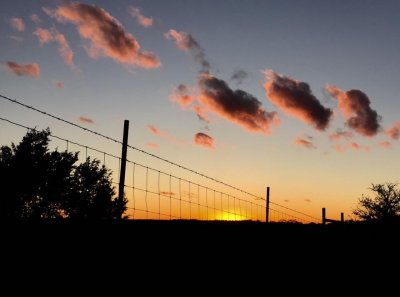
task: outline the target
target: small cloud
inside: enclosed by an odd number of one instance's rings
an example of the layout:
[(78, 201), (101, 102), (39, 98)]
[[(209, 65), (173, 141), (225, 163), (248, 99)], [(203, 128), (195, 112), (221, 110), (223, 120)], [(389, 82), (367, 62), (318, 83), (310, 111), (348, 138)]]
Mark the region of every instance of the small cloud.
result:
[(14, 17), (10, 19), (10, 23), (13, 28), (18, 31), (21, 32), (25, 31), (25, 26), (24, 21), (20, 18)]
[(194, 105), (193, 107), (192, 105), (192, 110), (195, 112), (199, 119), (199, 120), (203, 121), (207, 123), (210, 123), (210, 121), (206, 113), (206, 111), (204, 107), (200, 105)]
[(392, 147), (392, 143), (388, 141), (385, 141), (378, 143), (379, 146), (385, 149), (388, 149)]
[(148, 125), (147, 127), (151, 133), (155, 134), (154, 135), (162, 136), (166, 135), (157, 128), (153, 125)]
[(230, 78), (231, 81), (235, 81), (237, 85), (238, 85), (242, 84), (244, 80), (248, 77), (248, 73), (245, 71), (241, 69), (237, 70), (235, 70), (232, 74)]
[(346, 150), (345, 149), (342, 145), (338, 144), (334, 146), (336, 147), (335, 148), (336, 152), (342, 153)]
[(158, 149), (159, 147), (159, 145), (155, 143), (149, 142), (145, 145), (149, 148), (154, 149)]
[(190, 34), (185, 32), (179, 31), (181, 32), (171, 29), (163, 35), (169, 40), (173, 39), (176, 45), (179, 49), (183, 51), (192, 53), (195, 59), (201, 66), (203, 72), (208, 72), (210, 68), (210, 64), (206, 57), (204, 49), (200, 45), (196, 39)]
[(90, 57), (95, 58), (101, 56), (108, 57), (122, 64), (135, 66), (148, 69), (153, 68), (159, 68), (162, 64), (155, 54), (146, 51), (142, 51), (138, 42), (131, 33), (126, 33), (124, 28), (121, 23), (112, 16), (106, 11), (94, 5), (83, 4), (76, 2), (67, 2), (66, 4), (59, 6), (54, 10), (48, 8), (44, 8), (45, 13), (61, 22), (70, 22), (75, 25), (81, 38), (88, 41), (89, 45), (86, 48)]
[(35, 23), (35, 24), (39, 24), (41, 21), (40, 17), (36, 14), (35, 13), (30, 16), (31, 21)]
[(398, 140), (400, 137), (400, 121), (396, 123), (392, 127), (385, 131), (385, 134), (389, 137), (394, 140)]
[(291, 202), (289, 200), (285, 199), (284, 202), (289, 203), (287, 202)]
[(164, 191), (160, 191), (159, 194), (165, 196), (173, 196), (176, 194), (174, 192)]
[(362, 146), (360, 145), (356, 142), (352, 142), (348, 145), (354, 150), (357, 151), (363, 150), (361, 151), (369, 152), (370, 150), (371, 149), (367, 146)]
[(42, 28), (38, 28), (32, 33), (37, 36), (41, 45), (45, 44), (53, 40), (54, 38), (52, 34), (49, 30)]
[(332, 141), (338, 141), (342, 139), (348, 140), (354, 136), (352, 132), (340, 130), (335, 131), (337, 132), (332, 133), (329, 135), (329, 139)]
[(53, 81), (53, 84), (57, 87), (61, 89), (65, 88), (64, 87), (64, 83), (60, 81)]
[(200, 146), (204, 147), (208, 149), (213, 149), (214, 147), (214, 138), (204, 133), (200, 132), (196, 134), (195, 133), (194, 142), (194, 143)]
[(185, 110), (187, 106), (191, 104), (195, 99), (193, 95), (193, 91), (191, 87), (183, 84), (181, 84), (176, 88), (174, 89), (172, 93), (169, 97), (171, 101), (179, 104), (183, 110)]
[(83, 117), (85, 116), (80, 116), (79, 119), (80, 122), (86, 124), (95, 124), (95, 123), (91, 118)]
[(23, 38), (18, 36), (11, 35), (10, 37), (9, 35), (9, 38), (17, 42), (22, 42), (23, 40)]
[(142, 26), (147, 28), (153, 25), (153, 19), (151, 18), (146, 17), (141, 13), (140, 9), (136, 7), (130, 6), (128, 10), (129, 13), (132, 17), (136, 18), (137, 22)]
[(316, 147), (313, 142), (313, 138), (314, 137), (305, 135), (306, 136), (299, 137), (295, 140), (295, 144), (299, 146), (301, 146), (310, 149), (316, 149)]
[(307, 83), (296, 80), (286, 76), (281, 75), (271, 70), (264, 70), (265, 82), (264, 86), (267, 96), (271, 102), (288, 114), (293, 116), (301, 120), (307, 124), (311, 124), (316, 129), (322, 131), (326, 130), (329, 125), (333, 113), (331, 109), (324, 107), (312, 92), (310, 87)]
[(37, 63), (25, 64), (19, 64), (15, 62), (11, 61), (7, 61), (7, 67), (9, 71), (10, 71), (18, 76), (28, 76), (36, 78), (40, 76), (40, 68), (38, 64)]
[(380, 124), (381, 118), (377, 113), (377, 112), (370, 107), (370, 100), (366, 94), (359, 90), (350, 90), (345, 92), (334, 86), (328, 85), (325, 89), (332, 97), (338, 100), (339, 109), (346, 119), (346, 125), (361, 135), (369, 137), (375, 136), (381, 128)]
[(309, 202), (313, 202), (309, 199), (304, 199), (304, 201)]

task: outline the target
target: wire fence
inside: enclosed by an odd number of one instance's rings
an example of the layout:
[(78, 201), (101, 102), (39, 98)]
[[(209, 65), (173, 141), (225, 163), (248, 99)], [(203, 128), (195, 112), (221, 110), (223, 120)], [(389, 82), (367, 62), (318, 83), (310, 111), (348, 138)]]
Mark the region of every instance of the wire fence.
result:
[[(184, 177), (162, 170), (127, 159), (127, 163), (124, 190), (125, 195), (128, 200), (126, 216), (131, 219), (174, 220), (178, 219), (199, 220), (241, 220), (266, 221), (266, 206), (265, 197), (259, 196), (196, 171), (132, 146), (128, 145), (129, 149), (134, 150), (178, 168), (203, 178), (203, 183), (185, 176)], [(59, 147), (64, 145), (66, 151), (80, 151), (85, 158), (89, 157), (97, 159), (114, 172), (113, 176), (114, 184), (118, 189), (119, 173), (121, 166), (121, 158), (114, 154), (52, 134), (52, 138), (58, 141)], [(300, 211), (270, 201), (269, 216), (269, 222), (279, 222), (320, 223), (321, 220)], [(95, 135), (112, 141), (122, 145), (120, 141), (62, 119), (10, 98), (0, 95), (3, 99), (51, 117)], [(29, 130), (34, 129), (4, 118), (0, 118), (3, 122)]]

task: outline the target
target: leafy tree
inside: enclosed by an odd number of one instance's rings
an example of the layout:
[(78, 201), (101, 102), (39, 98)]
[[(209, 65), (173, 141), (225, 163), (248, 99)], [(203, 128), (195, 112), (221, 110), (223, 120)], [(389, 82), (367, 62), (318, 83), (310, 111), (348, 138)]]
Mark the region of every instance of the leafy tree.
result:
[(374, 197), (371, 197), (363, 195), (359, 200), (359, 204), (357, 208), (352, 213), (363, 220), (381, 220), (385, 221), (393, 219), (400, 216), (400, 190), (397, 189), (397, 184), (388, 182), (384, 184), (372, 184), (371, 189), (374, 193)]
[(30, 129), (18, 145), (4, 146), (0, 147), (0, 178), (1, 184), (0, 193), (0, 217), (4, 219), (52, 219), (56, 218), (87, 219), (106, 219), (119, 218), (126, 209), (126, 199), (121, 202), (114, 198), (115, 192), (111, 182), (111, 172), (99, 163), (99, 161), (88, 158), (85, 162), (77, 166), (75, 164), (78, 160), (78, 153), (50, 151), (48, 147), (49, 143), (50, 129), (40, 131)]

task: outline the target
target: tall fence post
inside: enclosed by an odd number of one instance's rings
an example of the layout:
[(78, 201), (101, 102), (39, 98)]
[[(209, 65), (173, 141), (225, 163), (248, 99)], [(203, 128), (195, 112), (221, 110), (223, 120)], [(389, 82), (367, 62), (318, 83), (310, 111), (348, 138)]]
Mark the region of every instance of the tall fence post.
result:
[(128, 142), (129, 122), (128, 120), (124, 120), (123, 140), (122, 151), (121, 160), (120, 177), (119, 186), (118, 199), (121, 204), (124, 198), (125, 174), (126, 170), (127, 150)]
[(266, 223), (270, 222), (269, 221), (269, 213), (270, 197), (270, 188), (268, 185), (266, 195)]
[(326, 225), (324, 224), (326, 224), (326, 209), (324, 208), (322, 208), (322, 224)]

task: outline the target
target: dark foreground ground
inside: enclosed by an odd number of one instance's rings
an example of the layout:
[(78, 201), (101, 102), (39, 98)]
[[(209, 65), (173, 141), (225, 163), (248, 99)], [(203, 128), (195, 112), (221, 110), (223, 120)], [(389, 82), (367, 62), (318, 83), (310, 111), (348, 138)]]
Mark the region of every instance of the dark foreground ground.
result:
[(119, 283), (130, 292), (144, 287), (149, 291), (160, 289), (160, 281), (167, 280), (168, 284), (161, 288), (164, 292), (182, 291), (188, 285), (191, 294), (184, 294), (191, 296), (198, 290), (212, 283), (225, 290), (248, 284), (260, 290), (265, 290), (267, 284), (272, 287), (276, 281), (286, 283), (280, 290), (299, 289), (292, 284), (300, 279), (303, 293), (323, 281), (330, 285), (325, 288), (343, 287), (349, 285), (366, 287), (369, 283), (381, 286), (375, 279), (380, 276), (386, 281), (399, 274), (390, 272), (399, 268), (400, 224), (342, 224), (332, 225), (267, 224), (258, 222), (147, 221), (130, 221), (101, 223), (53, 222), (37, 222), (1, 223), (1, 268), (7, 277), (3, 282), (31, 279), (37, 284), (37, 278), (46, 285), (55, 282), (64, 289), (83, 283), (90, 288)]

